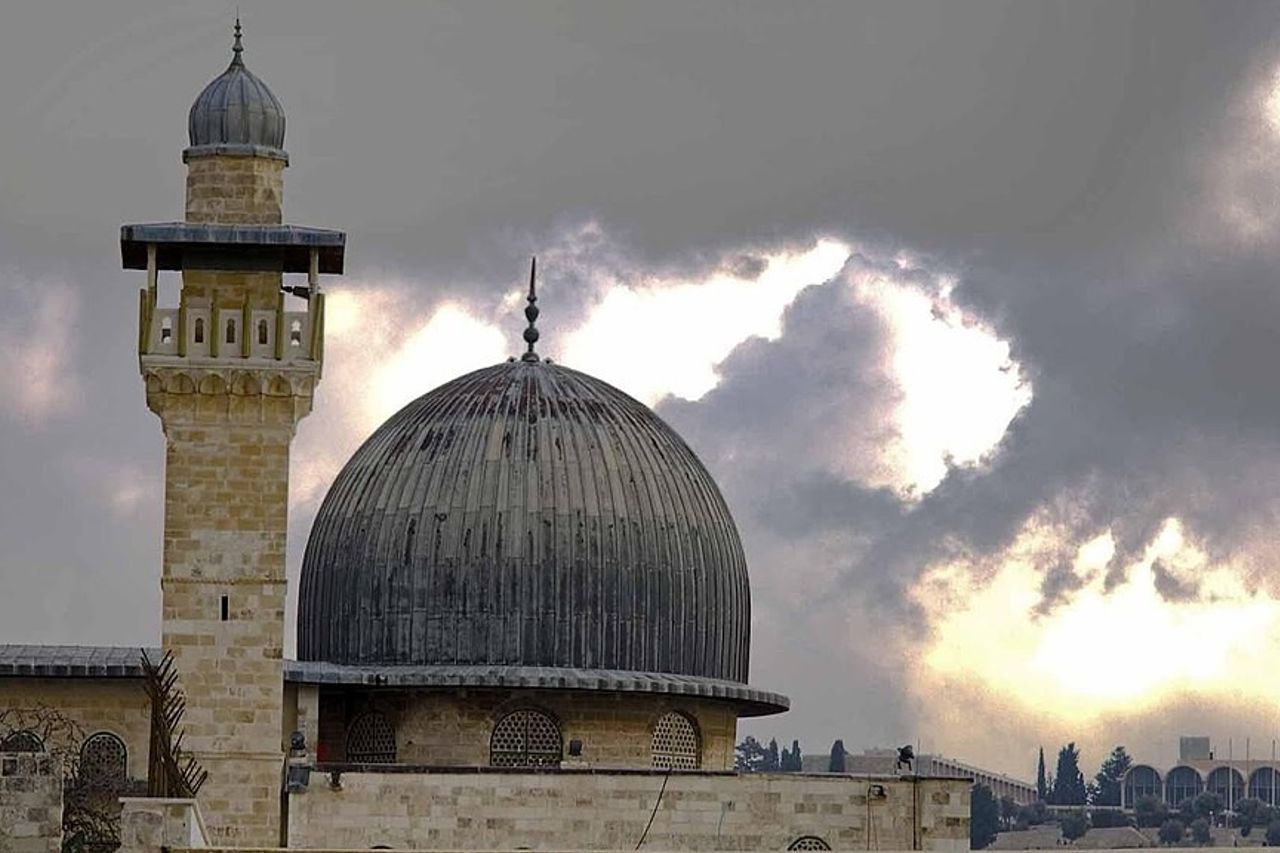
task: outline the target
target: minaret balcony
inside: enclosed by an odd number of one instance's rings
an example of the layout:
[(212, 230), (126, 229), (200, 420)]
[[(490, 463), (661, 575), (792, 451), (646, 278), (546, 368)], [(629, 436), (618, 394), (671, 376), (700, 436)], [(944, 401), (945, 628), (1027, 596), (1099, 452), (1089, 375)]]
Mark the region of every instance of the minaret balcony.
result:
[(320, 345), (314, 338), (318, 323), (309, 311), (244, 310), (239, 308), (185, 307), (158, 308), (147, 313), (144, 301), (140, 353), (143, 358), (154, 356), (164, 359), (274, 364), (280, 362), (293, 363), (318, 360)]

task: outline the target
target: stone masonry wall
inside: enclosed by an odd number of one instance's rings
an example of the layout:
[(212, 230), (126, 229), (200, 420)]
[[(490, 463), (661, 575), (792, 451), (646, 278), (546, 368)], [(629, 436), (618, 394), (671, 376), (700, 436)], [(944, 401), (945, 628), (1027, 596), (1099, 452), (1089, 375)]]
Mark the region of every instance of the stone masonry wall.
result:
[(285, 593), (284, 563), (289, 442), (294, 430), (288, 410), (272, 418), (270, 405), (243, 419), (221, 407), (232, 405), (230, 395), (192, 393), (186, 401), (170, 398), (160, 402), (167, 438), (163, 596), (163, 648), (172, 651), (187, 701), (185, 747), (210, 774), (199, 797), (215, 840), (224, 843), (269, 843), (278, 839), (283, 691), (282, 658)]
[(582, 757), (572, 760), (575, 766), (602, 768), (652, 768), (652, 736), (658, 717), (675, 709), (695, 719), (700, 738), (702, 770), (732, 769), (737, 720), (733, 706), (720, 702), (648, 694), (493, 690), (394, 692), (355, 692), (326, 688), (321, 691), (318, 756), (321, 761), (346, 761), (344, 742), (346, 726), (367, 709), (376, 709), (386, 714), (396, 728), (397, 762), (409, 764), (486, 766), (490, 760), (490, 739), (494, 726), (503, 715), (518, 708), (538, 708), (559, 721), (566, 754), (570, 740), (582, 740)]
[(189, 158), (186, 186), (186, 221), (191, 222), (235, 224), (279, 224), (282, 220), (283, 177), (284, 161), (270, 158), (219, 154)]
[[(16, 711), (15, 723), (21, 724), (23, 714), (42, 708), (52, 709), (76, 725), (84, 737), (103, 731), (113, 733), (123, 740), (127, 749), (127, 767), (130, 778), (146, 779), (148, 764), (150, 724), (150, 706), (140, 679), (118, 678), (46, 678), (8, 677), (0, 679), (0, 710)], [(79, 749), (79, 743), (49, 744), (55, 749)]]
[(0, 753), (0, 852), (5, 853), (60, 853), (62, 842), (63, 791), (61, 765), (48, 754), (19, 753)]
[(341, 773), (336, 789), (327, 774), (313, 774), (307, 791), (288, 797), (289, 847), (367, 849), (374, 845), (435, 850), (538, 850), (635, 849), (661, 792), (661, 800), (644, 846), (653, 850), (784, 850), (802, 836), (816, 836), (836, 850), (968, 850), (969, 782), (961, 779), (839, 776), (835, 775), (674, 773), (665, 781), (662, 772), (511, 772)]

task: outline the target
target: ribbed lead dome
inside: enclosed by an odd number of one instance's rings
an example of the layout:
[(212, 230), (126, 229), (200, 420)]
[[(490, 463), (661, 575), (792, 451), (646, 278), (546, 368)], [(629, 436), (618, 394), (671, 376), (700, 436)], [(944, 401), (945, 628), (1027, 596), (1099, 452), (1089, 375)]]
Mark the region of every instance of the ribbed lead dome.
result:
[(702, 676), (745, 683), (748, 666), (750, 602), (746, 565), (738, 533), (715, 482), (681, 438), (644, 405), (599, 379), (536, 359), (499, 364), (453, 380), (410, 403), (375, 432), (340, 472), (318, 512), (303, 560), (298, 623), (299, 659), (347, 664), (488, 665), (596, 668)]
[(243, 64), (240, 23), (236, 20), (232, 62), (226, 70), (205, 87), (191, 107), (188, 120), (190, 145), (194, 148), (209, 146), (254, 146), (284, 152), (285, 116), (281, 104), (264, 82), (249, 71)]

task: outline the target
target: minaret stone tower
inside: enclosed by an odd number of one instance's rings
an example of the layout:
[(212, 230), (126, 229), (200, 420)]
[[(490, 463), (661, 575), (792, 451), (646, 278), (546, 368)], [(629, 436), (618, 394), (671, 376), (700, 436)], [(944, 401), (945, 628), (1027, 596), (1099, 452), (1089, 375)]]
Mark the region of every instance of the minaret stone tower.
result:
[[(173, 654), (187, 700), (184, 747), (210, 774), (198, 797), (210, 830), (220, 845), (276, 847), (281, 841), (280, 810), (284, 745), (282, 656), (286, 586), (285, 568), (289, 449), (298, 421), (309, 413), (322, 366), (324, 301), (318, 275), (342, 272), (345, 237), (341, 232), (281, 224), (285, 118), (278, 99), (244, 65), (238, 19), (231, 65), (199, 95), (189, 113), (185, 221), (122, 226), (121, 243), (124, 268), (146, 270), (147, 282), (140, 294), (139, 354), (148, 407), (160, 417), (166, 439), (161, 644)], [(167, 269), (181, 272), (181, 292), (176, 307), (158, 305), (158, 275)], [(285, 285), (288, 273), (306, 273), (306, 284)]]

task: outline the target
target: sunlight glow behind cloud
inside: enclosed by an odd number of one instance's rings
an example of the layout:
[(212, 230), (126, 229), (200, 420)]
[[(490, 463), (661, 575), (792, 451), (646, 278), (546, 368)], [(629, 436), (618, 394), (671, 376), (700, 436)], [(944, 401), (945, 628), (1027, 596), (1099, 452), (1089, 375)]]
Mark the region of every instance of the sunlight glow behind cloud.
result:
[(7, 278), (0, 281), (0, 299), (9, 309), (5, 318), (0, 318), (0, 405), (9, 408), (20, 420), (33, 425), (55, 416), (75, 411), (80, 395), (79, 381), (74, 366), (77, 337), (74, 333), (78, 317), (79, 297), (71, 287), (57, 282), (32, 282)]
[(897, 438), (885, 451), (892, 480), (876, 485), (888, 485), (908, 496), (919, 496), (933, 490), (944, 478), (949, 465), (964, 467), (982, 463), (997, 445), (1015, 415), (1032, 400), (1032, 387), (1012, 358), (1009, 344), (987, 325), (955, 306), (950, 297), (954, 283), (944, 279), (938, 293), (876, 273), (853, 273), (850, 282), (857, 300), (882, 317), (892, 338), (891, 371), (902, 395), (894, 416)]
[[(541, 352), (611, 383), (652, 406), (669, 394), (695, 402), (720, 383), (719, 365), (748, 338), (778, 339), (785, 310), (809, 286), (844, 287), (854, 305), (878, 318), (891, 345), (884, 364), (851, 365), (851, 369), (879, 372), (896, 392), (888, 423), (870, 423), (850, 412), (847, 424), (836, 418), (831, 446), (816, 456), (832, 470), (874, 487), (889, 487), (906, 499), (917, 499), (941, 483), (949, 467), (979, 465), (991, 455), (1013, 418), (1031, 399), (1031, 388), (997, 332), (952, 303), (950, 279), (931, 289), (909, 278), (929, 278), (906, 267), (898, 279), (866, 264), (847, 243), (829, 237), (789, 249), (735, 252), (702, 276), (664, 277), (633, 269), (597, 225), (570, 231), (545, 256), (585, 277), (593, 297), (577, 325), (539, 343)], [(395, 280), (337, 286), (328, 291), (326, 374), (314, 413), (302, 425), (293, 486), (294, 502), (314, 502), (361, 441), (400, 407), (432, 388), (467, 371), (498, 362), (523, 348), (518, 336), (523, 289), (511, 290), (486, 314), (473, 306), (444, 301), (426, 309), (412, 300), (414, 285)], [(539, 290), (544, 301), (556, 299), (554, 279)]]
[(852, 252), (847, 244), (825, 238), (806, 251), (784, 252), (764, 256), (765, 268), (754, 280), (723, 270), (701, 281), (642, 279), (637, 286), (616, 286), (609, 290), (582, 326), (569, 334), (562, 348), (563, 359), (619, 387), (651, 406), (668, 394), (697, 401), (720, 382), (716, 367), (740, 343), (752, 336), (775, 340), (781, 333), (781, 316), (803, 288), (833, 279)]
[[(1083, 584), (1045, 614), (1038, 613), (1045, 560), (1064, 546), (1061, 530), (1043, 515), (1027, 523), (1016, 542), (992, 565), (978, 566), (961, 561), (933, 567), (914, 588), (913, 597), (927, 611), (933, 627), (931, 641), (917, 661), (921, 690), (933, 690), (950, 681), (977, 681), (990, 694), (1040, 718), (1086, 722), (1104, 715), (1141, 713), (1179, 694), (1248, 696), (1274, 703), (1280, 699), (1280, 690), (1268, 676), (1268, 662), (1280, 657), (1280, 602), (1266, 593), (1249, 590), (1236, 566), (1215, 564), (1187, 538), (1180, 521), (1169, 518), (1121, 583), (1107, 593), (1103, 580), (1115, 549), (1109, 531), (1077, 546), (1071, 568)], [(1162, 570), (1199, 582), (1198, 595), (1170, 601), (1159, 593), (1156, 576), (1157, 561)]]

